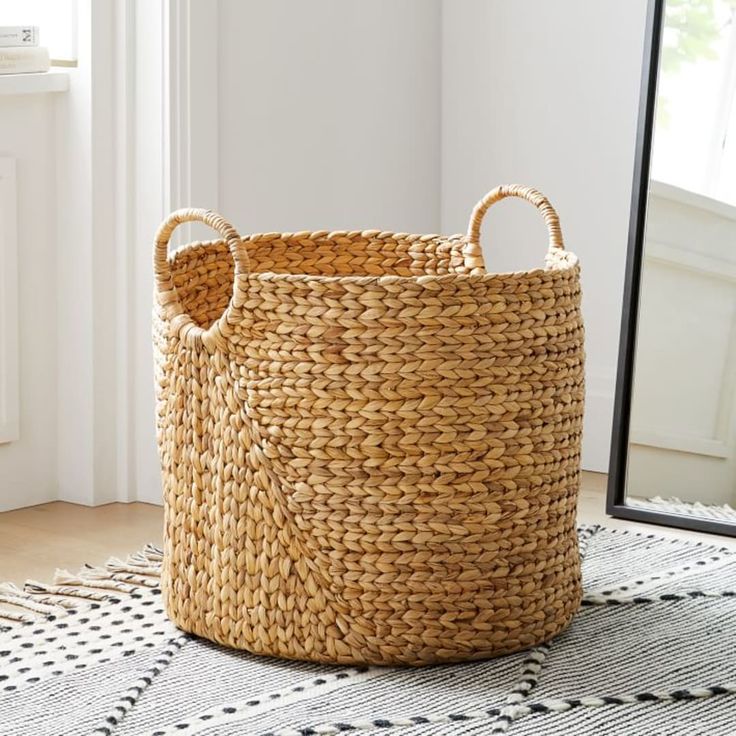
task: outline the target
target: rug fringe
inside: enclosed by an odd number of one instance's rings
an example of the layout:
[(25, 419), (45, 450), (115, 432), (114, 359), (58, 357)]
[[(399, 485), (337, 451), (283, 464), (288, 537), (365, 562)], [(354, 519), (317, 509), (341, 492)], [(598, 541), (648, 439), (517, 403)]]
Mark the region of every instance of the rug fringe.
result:
[(154, 578), (151, 574), (145, 575), (120, 572), (103, 568), (84, 568), (75, 574), (65, 570), (58, 570), (54, 578), (54, 583), (58, 585), (73, 585), (116, 590), (120, 592), (131, 592), (129, 588), (150, 587), (158, 587), (158, 577)]
[(63, 607), (66, 608), (76, 608), (78, 605), (78, 598), (93, 600), (105, 600), (108, 596), (103, 593), (99, 593), (91, 590), (87, 590), (75, 587), (71, 587), (41, 583), (37, 581), (29, 580), (24, 585), (24, 591), (33, 596), (41, 602)]
[(39, 601), (29, 594), (22, 590), (12, 583), (0, 583), (0, 603), (31, 611), (32, 612), (47, 615), (54, 612), (56, 607)]
[(160, 566), (163, 561), (163, 550), (155, 545), (149, 543), (141, 550), (128, 556), (128, 564), (138, 564), (152, 566)]
[(21, 588), (12, 583), (0, 583), (0, 629), (5, 630), (12, 625), (42, 620), (52, 615), (59, 616), (79, 608), (86, 602), (99, 602), (133, 594), (143, 589), (157, 588), (159, 582), (163, 554), (159, 547), (148, 544), (140, 550), (131, 554), (124, 560), (112, 557), (102, 566), (84, 565), (77, 573), (56, 569), (52, 584), (28, 579)]

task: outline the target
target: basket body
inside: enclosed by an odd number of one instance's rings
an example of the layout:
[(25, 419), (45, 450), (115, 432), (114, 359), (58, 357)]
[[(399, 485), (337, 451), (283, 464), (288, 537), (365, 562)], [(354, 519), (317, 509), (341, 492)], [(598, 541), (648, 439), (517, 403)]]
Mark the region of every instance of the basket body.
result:
[[(158, 440), (166, 511), (163, 586), (168, 614), (180, 628), (217, 642), (261, 654), (338, 663), (419, 664), (496, 656), (538, 644), (563, 630), (577, 610), (581, 596), (576, 517), (583, 396), (583, 345), (578, 266), (575, 257), (562, 251), (548, 258), (546, 269), (502, 275), (476, 273), (463, 262), (464, 239), (355, 232), (252, 236), (239, 241), (248, 253), (249, 273), (235, 273), (225, 240), (189, 245), (169, 258), (170, 277), (158, 294), (155, 323)], [(177, 313), (166, 309), (175, 293)]]

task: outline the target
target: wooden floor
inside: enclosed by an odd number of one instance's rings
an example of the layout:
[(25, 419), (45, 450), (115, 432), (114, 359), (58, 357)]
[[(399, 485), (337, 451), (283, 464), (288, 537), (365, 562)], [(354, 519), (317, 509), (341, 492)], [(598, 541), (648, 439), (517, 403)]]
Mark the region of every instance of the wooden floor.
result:
[(50, 582), (56, 568), (75, 571), (86, 562), (99, 565), (112, 556), (123, 557), (150, 542), (160, 543), (163, 525), (163, 511), (162, 507), (141, 503), (122, 504), (117, 503), (96, 507), (90, 507), (61, 502), (55, 502), (22, 509), (0, 513), (0, 581), (10, 581), (20, 584), (28, 579)]
[[(56, 502), (0, 514), (0, 581), (10, 581), (20, 584), (28, 579), (51, 581), (56, 567), (76, 571), (83, 563), (102, 564), (111, 556), (124, 557), (149, 542), (160, 544), (162, 532), (163, 512), (161, 507), (142, 503), (113, 504), (92, 508), (60, 502)], [(662, 536), (695, 538), (736, 547), (736, 540), (613, 519), (605, 515), (605, 497), (606, 475), (584, 472), (580, 498), (579, 519), (581, 523), (601, 523), (612, 527), (629, 528), (638, 531), (648, 530)]]

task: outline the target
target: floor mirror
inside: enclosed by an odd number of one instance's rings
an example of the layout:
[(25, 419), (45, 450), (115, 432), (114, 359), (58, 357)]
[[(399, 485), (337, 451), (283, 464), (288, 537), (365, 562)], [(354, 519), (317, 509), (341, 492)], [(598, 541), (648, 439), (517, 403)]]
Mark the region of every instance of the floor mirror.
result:
[(618, 371), (607, 510), (611, 516), (736, 536), (736, 203), (736, 3), (731, 0), (649, 0)]

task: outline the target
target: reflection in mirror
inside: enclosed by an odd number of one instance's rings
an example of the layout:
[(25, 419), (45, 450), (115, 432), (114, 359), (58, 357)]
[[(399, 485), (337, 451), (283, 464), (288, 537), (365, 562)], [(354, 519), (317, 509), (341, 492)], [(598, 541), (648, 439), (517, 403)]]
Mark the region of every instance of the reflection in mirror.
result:
[(664, 0), (661, 32), (645, 230), (642, 244), (638, 318), (633, 368), (626, 480), (626, 505), (634, 508), (736, 524), (736, 272), (736, 0)]

